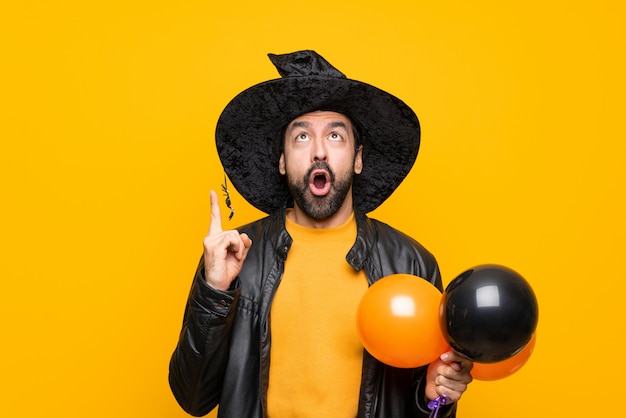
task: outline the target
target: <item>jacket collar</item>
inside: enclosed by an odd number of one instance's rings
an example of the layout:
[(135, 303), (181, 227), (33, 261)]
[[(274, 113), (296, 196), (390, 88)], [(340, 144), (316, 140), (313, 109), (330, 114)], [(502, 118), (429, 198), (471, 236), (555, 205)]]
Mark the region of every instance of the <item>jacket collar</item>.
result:
[(362, 269), (366, 259), (370, 256), (370, 252), (373, 244), (372, 231), (370, 220), (365, 213), (355, 210), (355, 218), (357, 225), (357, 236), (354, 244), (346, 256), (346, 260), (354, 269), (358, 271)]

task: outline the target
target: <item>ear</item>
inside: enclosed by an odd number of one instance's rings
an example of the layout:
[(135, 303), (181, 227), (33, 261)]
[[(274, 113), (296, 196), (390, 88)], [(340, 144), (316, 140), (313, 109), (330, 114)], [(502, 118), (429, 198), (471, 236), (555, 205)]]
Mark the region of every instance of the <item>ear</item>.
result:
[(286, 174), (285, 161), (284, 153), (281, 153), (281, 155), (279, 161), (279, 171), (281, 175), (285, 175)]
[(360, 145), (355, 155), (354, 168), (354, 169), (355, 174), (359, 174), (362, 172), (363, 164), (362, 157), (363, 151), (363, 147), (364, 146)]

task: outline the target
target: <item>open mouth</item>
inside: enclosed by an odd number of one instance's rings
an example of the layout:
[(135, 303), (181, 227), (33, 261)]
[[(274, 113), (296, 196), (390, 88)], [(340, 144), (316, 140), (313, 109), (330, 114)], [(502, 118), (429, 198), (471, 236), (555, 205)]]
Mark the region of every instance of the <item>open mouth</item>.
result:
[(309, 188), (312, 194), (316, 196), (323, 196), (329, 193), (331, 185), (331, 177), (329, 172), (325, 170), (319, 169), (312, 172), (309, 178)]

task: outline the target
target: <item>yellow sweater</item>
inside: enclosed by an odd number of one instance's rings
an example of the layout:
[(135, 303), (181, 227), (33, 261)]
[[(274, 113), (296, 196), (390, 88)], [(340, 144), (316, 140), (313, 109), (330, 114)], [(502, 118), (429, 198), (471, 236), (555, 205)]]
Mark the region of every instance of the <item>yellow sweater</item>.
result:
[(356, 239), (356, 223), (353, 216), (343, 226), (327, 229), (314, 229), (301, 226), (287, 219), (287, 230), (294, 240), (286, 261), (284, 275), (273, 302), (271, 310), (271, 344), (268, 398), (268, 413), (270, 417), (288, 418), (325, 417), (356, 417), (361, 377), (362, 355), (363, 348), (356, 330), (356, 312), (358, 304), (368, 285), (364, 272), (355, 272), (344, 259)]

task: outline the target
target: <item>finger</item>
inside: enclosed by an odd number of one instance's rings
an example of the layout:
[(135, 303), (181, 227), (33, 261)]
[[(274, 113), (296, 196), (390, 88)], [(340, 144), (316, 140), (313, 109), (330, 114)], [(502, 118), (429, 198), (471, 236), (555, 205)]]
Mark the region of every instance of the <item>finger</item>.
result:
[(469, 373), (454, 373), (450, 374), (442, 374), (438, 375), (435, 379), (435, 384), (438, 386), (445, 387), (451, 390), (463, 392), (472, 381), (473, 379)]
[(456, 363), (462, 366), (463, 365), (471, 364), (473, 362), (469, 358), (464, 355), (453, 350), (451, 350), (442, 354), (440, 358), (443, 361), (447, 363)]
[(237, 260), (242, 261), (247, 255), (249, 249), (252, 243), (251, 239), (244, 233), (240, 234), (235, 230), (228, 232), (226, 239), (227, 246), (226, 249), (234, 255)]
[(473, 361), (464, 356), (458, 356), (451, 364), (453, 368), (457, 371), (463, 372), (467, 371), (469, 372), (473, 367)]
[(459, 380), (446, 377), (441, 375), (437, 377), (435, 382), (437, 389), (444, 389), (450, 396), (454, 391), (460, 394), (467, 390), (468, 386), (473, 380), (468, 376), (466, 379), (465, 377)]
[(211, 190), (210, 193), (211, 213), (211, 217), (209, 231), (208, 235), (210, 236), (218, 234), (222, 232), (221, 216), (218, 199), (217, 195), (215, 191)]
[(452, 366), (444, 366), (438, 369), (439, 374), (436, 378), (437, 384), (443, 385), (451, 388), (455, 388), (455, 385), (466, 385), (470, 383), (473, 379), (471, 375), (470, 370), (466, 369), (457, 370)]
[(446, 395), (448, 399), (446, 403), (447, 404), (457, 402), (459, 401), (464, 391), (457, 391), (449, 388), (445, 386), (438, 386), (436, 387), (436, 391), (440, 396), (445, 395)]
[(252, 241), (246, 233), (243, 233), (239, 236), (241, 244), (238, 252), (237, 253), (237, 259), (243, 261), (246, 257), (248, 252), (252, 244)]

